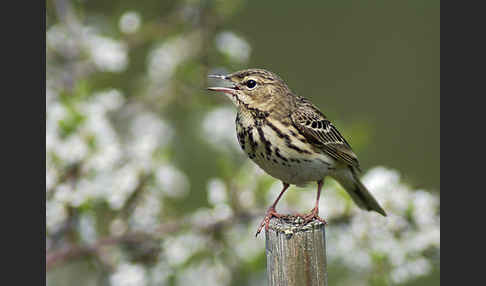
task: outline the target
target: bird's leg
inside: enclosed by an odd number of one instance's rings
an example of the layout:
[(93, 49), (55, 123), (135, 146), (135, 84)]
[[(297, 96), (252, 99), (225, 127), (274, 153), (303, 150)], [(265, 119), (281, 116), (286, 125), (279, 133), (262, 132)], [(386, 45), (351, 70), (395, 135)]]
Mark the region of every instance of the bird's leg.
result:
[(275, 209), (276, 206), (278, 202), (281, 198), (283, 194), (287, 189), (290, 185), (286, 183), (283, 183), (283, 188), (279, 195), (272, 205), (271, 205), (267, 211), (266, 215), (260, 224), (258, 228), (255, 236), (259, 236), (258, 235), (261, 231), (264, 225), (267, 232), (269, 228), (269, 223), (272, 217), (276, 217), (278, 218), (282, 217), (282, 215), (277, 213)]
[(308, 223), (310, 221), (315, 218), (316, 219), (321, 222), (325, 224), (327, 224), (327, 222), (323, 219), (318, 216), (319, 210), (319, 202), (320, 196), (324, 181), (322, 180), (321, 180), (317, 182), (318, 186), (318, 190), (317, 195), (315, 206), (308, 215), (297, 215), (300, 217), (304, 219), (304, 224)]

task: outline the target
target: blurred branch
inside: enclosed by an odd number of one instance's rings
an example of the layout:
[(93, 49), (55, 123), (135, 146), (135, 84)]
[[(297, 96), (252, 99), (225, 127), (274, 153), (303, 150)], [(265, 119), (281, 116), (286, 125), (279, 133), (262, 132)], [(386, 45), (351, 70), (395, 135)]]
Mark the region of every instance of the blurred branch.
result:
[[(46, 271), (51, 270), (56, 265), (62, 262), (86, 256), (97, 255), (101, 248), (105, 246), (114, 245), (125, 243), (137, 243), (150, 239), (152, 239), (154, 234), (139, 232), (134, 232), (118, 236), (112, 236), (101, 239), (90, 245), (78, 246), (80, 245), (71, 245), (59, 250), (51, 251), (46, 254)], [(179, 228), (176, 223), (170, 223), (160, 227), (158, 232), (155, 234), (160, 236), (170, 232), (178, 230)]]
[(69, 245), (61, 249), (46, 252), (46, 271), (50, 270), (62, 263), (87, 256), (99, 255), (102, 248), (107, 246), (118, 245), (126, 243), (135, 243), (139, 244), (151, 240), (153, 241), (158, 240), (169, 234), (174, 234), (184, 229), (188, 229), (205, 234), (209, 234), (220, 231), (227, 227), (236, 223), (246, 222), (261, 214), (260, 212), (242, 212), (228, 218), (216, 221), (204, 226), (197, 225), (189, 222), (184, 222), (184, 220), (165, 223), (160, 225), (154, 232), (145, 232), (141, 231), (131, 232), (117, 236), (110, 236), (100, 239), (94, 243), (89, 245)]
[(144, 191), (146, 186), (152, 177), (154, 175), (150, 172), (151, 173), (145, 174), (143, 173), (139, 175), (140, 178), (137, 186), (133, 192), (128, 198), (123, 207), (120, 211), (120, 217), (123, 219), (127, 219), (135, 208), (139, 202), (142, 195)]

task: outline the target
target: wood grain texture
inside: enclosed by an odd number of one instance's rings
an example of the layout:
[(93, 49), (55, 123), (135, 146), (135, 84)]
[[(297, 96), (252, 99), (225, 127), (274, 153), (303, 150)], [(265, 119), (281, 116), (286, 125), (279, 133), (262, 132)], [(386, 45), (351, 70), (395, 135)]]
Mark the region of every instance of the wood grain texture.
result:
[(325, 226), (320, 222), (316, 220), (302, 226), (302, 219), (293, 216), (289, 216), (281, 219), (273, 218), (270, 222), (269, 229), (266, 233), (267, 278), (269, 286), (298, 286), (302, 285), (317, 286), (327, 286), (327, 268), (326, 259)]

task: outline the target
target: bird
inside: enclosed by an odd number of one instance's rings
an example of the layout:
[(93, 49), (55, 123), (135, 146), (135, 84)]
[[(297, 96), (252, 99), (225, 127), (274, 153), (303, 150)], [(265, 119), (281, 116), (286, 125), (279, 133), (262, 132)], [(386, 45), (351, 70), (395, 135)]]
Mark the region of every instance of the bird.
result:
[(267, 211), (265, 216), (257, 228), (256, 237), (264, 227), (268, 232), (270, 220), (275, 217), (279, 218), (283, 216), (276, 211), (277, 204), (290, 185), (295, 185), (301, 187), (313, 182), (317, 182), (317, 195), (314, 208), (308, 214), (298, 215), (303, 219), (305, 224), (314, 219), (326, 224), (325, 220), (319, 217), (319, 201), (325, 177), (330, 177), (337, 181), (347, 192), (358, 207), (386, 216), (386, 212), (359, 179), (359, 174), (361, 170), (358, 159), (351, 147), (332, 122), (307, 98), (296, 95), (278, 75), (264, 69), (247, 69), (224, 75), (208, 75), (209, 78), (216, 78), (229, 82), (231, 86), (223, 87), (208, 87), (209, 91), (221, 92), (227, 96), (236, 107), (237, 113), (235, 122), (237, 137), (239, 144), (248, 157), (269, 175), (283, 182), (283, 187), (279, 195)]

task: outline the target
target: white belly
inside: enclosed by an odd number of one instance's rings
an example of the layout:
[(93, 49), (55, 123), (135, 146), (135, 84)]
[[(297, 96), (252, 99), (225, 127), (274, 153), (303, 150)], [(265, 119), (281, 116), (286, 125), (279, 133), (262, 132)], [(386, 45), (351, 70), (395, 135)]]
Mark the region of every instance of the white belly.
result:
[(295, 162), (291, 162), (283, 164), (279, 161), (267, 160), (258, 156), (252, 160), (267, 173), (273, 177), (278, 179), (286, 183), (302, 186), (309, 182), (321, 180), (330, 173), (330, 165), (321, 160), (300, 161), (299, 163)]

